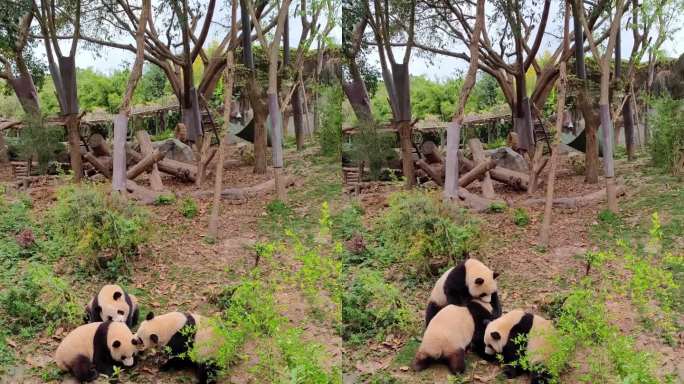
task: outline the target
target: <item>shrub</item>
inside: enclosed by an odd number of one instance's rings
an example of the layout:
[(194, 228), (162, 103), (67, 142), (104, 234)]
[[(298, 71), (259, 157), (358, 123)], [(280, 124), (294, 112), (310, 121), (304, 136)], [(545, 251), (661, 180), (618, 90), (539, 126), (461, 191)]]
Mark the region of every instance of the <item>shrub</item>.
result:
[(162, 194), (158, 195), (153, 204), (159, 206), (164, 205), (169, 205), (173, 204), (176, 200), (176, 197), (172, 194)]
[(529, 216), (527, 212), (524, 208), (516, 208), (513, 212), (513, 221), (515, 225), (524, 227), (525, 226), (529, 225), (530, 220)]
[(148, 217), (145, 211), (133, 203), (125, 201), (111, 196), (96, 186), (86, 184), (81, 186), (67, 186), (60, 189), (57, 194), (57, 202), (50, 210), (47, 220), (47, 231), (49, 238), (62, 246), (59, 250), (66, 255), (77, 259), (78, 265), (85, 270), (96, 268), (107, 268), (110, 264), (125, 266), (132, 256), (137, 255), (137, 246), (147, 240), (147, 225)]
[(501, 213), (506, 211), (507, 207), (506, 203), (496, 201), (490, 204), (487, 209), (487, 212), (492, 213)]
[(684, 118), (684, 101), (680, 100), (673, 100), (669, 98), (655, 99), (652, 104), (654, 109), (653, 113), (649, 113), (649, 125), (651, 128), (651, 137), (649, 147), (652, 159), (655, 165), (672, 173), (676, 174), (684, 172), (684, 124), (681, 123)]
[(32, 159), (36, 159), (38, 163), (38, 171), (41, 173), (46, 173), (50, 162), (58, 160), (66, 155), (66, 147), (62, 144), (63, 138), (63, 132), (61, 128), (49, 126), (40, 118), (27, 118), (25, 121), (26, 127), (20, 131), (21, 135), (18, 143), (17, 150), (20, 158), (24, 160)]
[(347, 283), (342, 298), (342, 334), (343, 340), (353, 343), (359, 343), (371, 337), (382, 338), (389, 332), (396, 331), (406, 331), (411, 327), (412, 323), (411, 311), (404, 300), (403, 295), (399, 289), (385, 281), (381, 272), (364, 268), (358, 270), (354, 277)]
[(359, 123), (358, 132), (351, 137), (352, 142), (350, 150), (350, 155), (352, 159), (358, 163), (364, 162), (364, 164), (370, 168), (370, 175), (371, 180), (377, 180), (380, 178), (382, 169), (387, 163), (397, 157), (397, 153), (393, 149), (397, 138), (392, 134), (380, 132), (378, 123), (364, 124)]
[(376, 224), (374, 232), (381, 249), (377, 255), (383, 262), (399, 262), (403, 269), (422, 274), (430, 274), (434, 272), (431, 267), (436, 258), (446, 262), (441, 264), (454, 264), (461, 261), (465, 254), (476, 249), (479, 238), (477, 227), (464, 213), (446, 204), (436, 195), (423, 192), (401, 192), (391, 196), (389, 200), (389, 208)]
[(341, 153), (343, 112), (340, 107), (344, 98), (342, 90), (340, 86), (335, 85), (320, 88), (320, 110), (319, 115), (321, 120), (318, 135), (320, 145), (322, 154), (335, 157), (340, 159)]
[(50, 267), (42, 264), (34, 263), (29, 265), (21, 279), (3, 293), (0, 297), (0, 305), (5, 315), (12, 319), (7, 325), (13, 332), (32, 332), (46, 327), (53, 328), (58, 325), (77, 325), (82, 316), (82, 308), (77, 302), (71, 291), (70, 285), (62, 279), (54, 275)]
[(189, 219), (193, 218), (197, 215), (198, 211), (198, 206), (194, 199), (190, 198), (191, 197), (187, 197), (180, 201), (179, 211), (184, 217)]
[(352, 205), (345, 208), (332, 216), (331, 228), (333, 237), (339, 240), (349, 240), (357, 234), (361, 234), (365, 231), (362, 221), (363, 209), (358, 205)]

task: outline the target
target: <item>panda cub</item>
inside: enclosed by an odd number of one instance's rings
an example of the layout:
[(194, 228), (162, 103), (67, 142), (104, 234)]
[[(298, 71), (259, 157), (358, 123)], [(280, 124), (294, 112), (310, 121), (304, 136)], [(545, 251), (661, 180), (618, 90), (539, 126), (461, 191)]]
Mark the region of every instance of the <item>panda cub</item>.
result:
[(114, 372), (114, 365), (133, 366), (135, 362), (134, 356), (137, 351), (136, 346), (137, 341), (131, 331), (124, 323), (107, 321), (83, 325), (70, 332), (62, 341), (55, 352), (55, 360), (59, 369), (66, 372), (70, 371), (78, 381), (93, 381), (102, 373), (111, 376)]
[(130, 327), (134, 327), (138, 322), (139, 316), (139, 312), (137, 300), (134, 296), (127, 293), (118, 285), (110, 284), (102, 287), (98, 294), (86, 305), (86, 313), (84, 319), (86, 323), (91, 322), (109, 321), (120, 322), (125, 322)]
[(417, 371), (425, 369), (433, 362), (442, 361), (446, 363), (453, 374), (462, 373), (465, 369), (465, 352), (470, 346), (479, 355), (484, 356), (485, 347), (483, 341), (486, 320), (492, 320), (492, 305), (476, 299), (471, 301), (465, 306), (448, 305), (441, 309), (426, 328), (423, 339), (414, 359), (413, 368)]
[(448, 304), (464, 306), (471, 300), (475, 299), (492, 304), (492, 314), (494, 318), (501, 316), (501, 306), (498, 298), (496, 278), (500, 275), (494, 272), (477, 259), (470, 258), (456, 266), (446, 271), (437, 281), (431, 293), (426, 311), (425, 318), (426, 327), (437, 313)]
[[(548, 372), (544, 369), (544, 363), (552, 351), (548, 339), (549, 335), (555, 332), (552, 322), (537, 315), (527, 313), (520, 309), (515, 309), (488, 323), (486, 327), (484, 336), (485, 350), (486, 354), (503, 354), (503, 363), (507, 364), (504, 368), (505, 375), (509, 378), (517, 377), (525, 371), (518, 365), (509, 365), (513, 362), (519, 360), (522, 356), (527, 356), (528, 361), (535, 369), (530, 372), (532, 384), (538, 384), (547, 383), (550, 379)], [(520, 335), (524, 335), (521, 343)]]
[[(216, 374), (216, 366), (211, 363), (211, 359), (217, 338), (208, 323), (208, 318), (195, 314), (187, 314), (179, 312), (172, 312), (156, 317), (151, 311), (141, 324), (134, 336), (139, 350), (143, 351), (149, 348), (161, 349), (170, 355), (168, 361), (161, 366), (162, 370), (192, 366), (196, 368), (198, 381), (202, 384), (213, 382)], [(193, 349), (193, 345), (198, 347), (194, 349), (198, 352), (197, 358), (202, 362), (196, 363), (191, 360), (187, 352)]]

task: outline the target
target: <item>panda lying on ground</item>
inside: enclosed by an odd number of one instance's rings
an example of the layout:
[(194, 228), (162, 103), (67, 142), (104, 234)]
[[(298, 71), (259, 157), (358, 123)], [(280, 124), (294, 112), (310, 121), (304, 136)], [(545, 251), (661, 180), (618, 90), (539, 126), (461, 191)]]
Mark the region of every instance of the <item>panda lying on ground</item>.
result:
[[(171, 312), (163, 315), (157, 316), (150, 312), (140, 326), (134, 336), (139, 350), (143, 351), (149, 348), (155, 348), (167, 352), (169, 359), (160, 368), (164, 370), (175, 368), (195, 367), (200, 384), (213, 382), (216, 375), (217, 368), (211, 361), (212, 352), (217, 339), (206, 318), (196, 314), (187, 314), (179, 312)], [(191, 360), (188, 352), (193, 350), (193, 346), (197, 346), (198, 359), (202, 363), (196, 363)]]

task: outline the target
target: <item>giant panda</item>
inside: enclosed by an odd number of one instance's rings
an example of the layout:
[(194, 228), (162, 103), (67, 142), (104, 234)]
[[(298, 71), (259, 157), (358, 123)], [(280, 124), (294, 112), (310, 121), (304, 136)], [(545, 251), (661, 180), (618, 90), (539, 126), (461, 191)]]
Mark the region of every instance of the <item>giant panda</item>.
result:
[(111, 376), (114, 372), (114, 365), (133, 366), (135, 362), (136, 346), (137, 340), (125, 323), (108, 321), (92, 323), (80, 326), (71, 332), (62, 340), (55, 353), (55, 360), (59, 369), (66, 372), (70, 371), (79, 382), (92, 381), (98, 378), (99, 374), (103, 373)]
[(414, 358), (413, 367), (417, 372), (427, 368), (431, 362), (442, 361), (447, 363), (451, 372), (455, 374), (462, 373), (465, 369), (465, 351), (470, 348), (483, 357), (485, 348), (483, 341), (485, 321), (492, 319), (492, 305), (476, 299), (471, 301), (465, 306), (447, 305), (438, 312), (427, 327), (420, 346)]
[(428, 303), (425, 316), (425, 323), (427, 328), (432, 318), (447, 304), (459, 305), (463, 306), (473, 299), (478, 299), (484, 302), (491, 303), (492, 307), (492, 313), (495, 318), (501, 316), (501, 306), (498, 298), (496, 278), (500, 275), (494, 272), (477, 259), (469, 258), (458, 265), (446, 271), (438, 280), (432, 290)]
[[(548, 341), (549, 335), (555, 332), (552, 322), (540, 316), (528, 313), (520, 309), (516, 309), (509, 312), (487, 324), (484, 335), (485, 351), (489, 355), (502, 354), (505, 365), (504, 374), (509, 378), (513, 378), (525, 372), (519, 364), (509, 364), (525, 356), (534, 369), (530, 372), (532, 384), (548, 383), (550, 376), (544, 367), (544, 363), (552, 351), (551, 346)], [(520, 338), (520, 334), (525, 336)]]
[(86, 323), (91, 322), (109, 321), (124, 322), (130, 327), (134, 327), (138, 323), (139, 315), (138, 303), (136, 297), (127, 293), (118, 285), (113, 284), (109, 284), (103, 286), (96, 296), (87, 304), (85, 312), (86, 312), (84, 319)]
[[(216, 336), (208, 323), (208, 318), (195, 314), (187, 314), (179, 312), (172, 312), (157, 316), (151, 312), (146, 316), (146, 320), (141, 323), (134, 337), (136, 338), (138, 349), (142, 351), (152, 348), (163, 350), (168, 353), (169, 359), (159, 368), (166, 370), (173, 368), (182, 368), (188, 366), (194, 366), (197, 371), (197, 378), (201, 384), (212, 382), (215, 377), (217, 368), (211, 361), (212, 354), (217, 341)], [(187, 354), (196, 345), (200, 363), (194, 363)]]

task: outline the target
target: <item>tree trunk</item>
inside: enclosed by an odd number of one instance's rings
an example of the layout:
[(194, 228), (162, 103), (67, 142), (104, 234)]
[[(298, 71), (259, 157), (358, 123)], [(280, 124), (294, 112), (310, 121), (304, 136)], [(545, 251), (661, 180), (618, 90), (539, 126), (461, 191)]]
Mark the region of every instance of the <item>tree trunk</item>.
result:
[(459, 159), (458, 152), (460, 140), (460, 133), (461, 125), (460, 120), (452, 121), (447, 124), (447, 148), (445, 170), (445, 178), (444, 197), (447, 199), (452, 200), (458, 196), (459, 166)]
[[(553, 200), (557, 165), (559, 156), (565, 106), (565, 100), (567, 83), (566, 68), (566, 64), (563, 60), (560, 64), (560, 73), (557, 85), (557, 96), (556, 121), (555, 134), (551, 156), (546, 188), (546, 199), (543, 220), (540, 232), (540, 244), (546, 247), (549, 245), (551, 228)], [(563, 42), (565, 52), (569, 47), (569, 11), (566, 3), (565, 24)]]
[(632, 95), (628, 93), (626, 101), (622, 109), (623, 121), (624, 127), (625, 143), (627, 155), (629, 161), (633, 161), (635, 158), (635, 132), (634, 115), (632, 111)]
[(297, 150), (300, 151), (304, 148), (304, 134), (303, 119), (301, 97), (301, 88), (298, 84), (294, 91), (291, 101), (291, 105), (293, 117), (294, 129), (296, 140)]
[(349, 65), (351, 80), (350, 82), (344, 81), (343, 77), (339, 75), (343, 90), (359, 122), (365, 122), (369, 123), (373, 121), (370, 100), (366, 87), (360, 72), (355, 62), (353, 60)]
[(112, 190), (115, 192), (122, 192), (126, 191), (126, 154), (125, 150), (128, 125), (128, 115), (125, 113), (120, 113), (115, 116), (114, 121), (113, 165), (112, 182)]
[(0, 133), (0, 164), (6, 165), (9, 161), (9, 157), (7, 147), (5, 143), (4, 134), (1, 130)]
[(594, 184), (598, 183), (599, 171), (599, 145), (597, 137), (597, 133), (600, 125), (600, 119), (593, 109), (593, 104), (585, 86), (579, 88), (578, 105), (584, 118), (586, 143), (585, 154), (585, 183)]
[(197, 163), (198, 172), (196, 184), (199, 188), (204, 182), (206, 173), (205, 166), (208, 162), (207, 160), (209, 157), (209, 148), (211, 144), (211, 136), (205, 134), (200, 137), (198, 143), (200, 148), (199, 152), (198, 165)]
[(30, 116), (40, 116), (40, 105), (39, 100), (35, 86), (30, 74), (26, 74), (20, 73), (19, 76), (8, 80), (8, 84), (11, 86), (17, 97), (24, 112)]
[(616, 191), (616, 187), (614, 177), (613, 143), (613, 128), (610, 116), (610, 108), (608, 104), (601, 104), (600, 109), (601, 123), (603, 131), (603, 149), (604, 171), (606, 183), (608, 209), (615, 213), (618, 211)]
[(267, 105), (263, 102), (262, 93), (257, 84), (253, 74), (252, 77), (247, 83), (248, 93), (253, 112), (254, 126), (254, 156), (255, 160), (254, 169), (254, 173), (259, 174), (265, 174), (267, 170), (267, 160), (266, 156), (267, 150), (268, 140), (266, 124), (266, 117), (268, 113)]
[(403, 172), (406, 188), (412, 188), (415, 183), (412, 137), (410, 93), (410, 77), (408, 71), (408, 64), (402, 64), (394, 63), (392, 66), (392, 75), (395, 86), (397, 99), (397, 115), (395, 119), (399, 132), (402, 156)]
[(165, 157), (169, 149), (154, 149), (152, 153), (145, 155), (145, 157), (136, 164), (131, 167), (125, 174), (126, 178), (133, 180), (138, 176), (150, 168)]
[(268, 100), (269, 114), (271, 118), (272, 130), (272, 152), (274, 172), (275, 187), (277, 198), (284, 202), (285, 199), (285, 186), (282, 179), (283, 158), (282, 147), (282, 115), (278, 104), (278, 95), (270, 93), (268, 95)]

